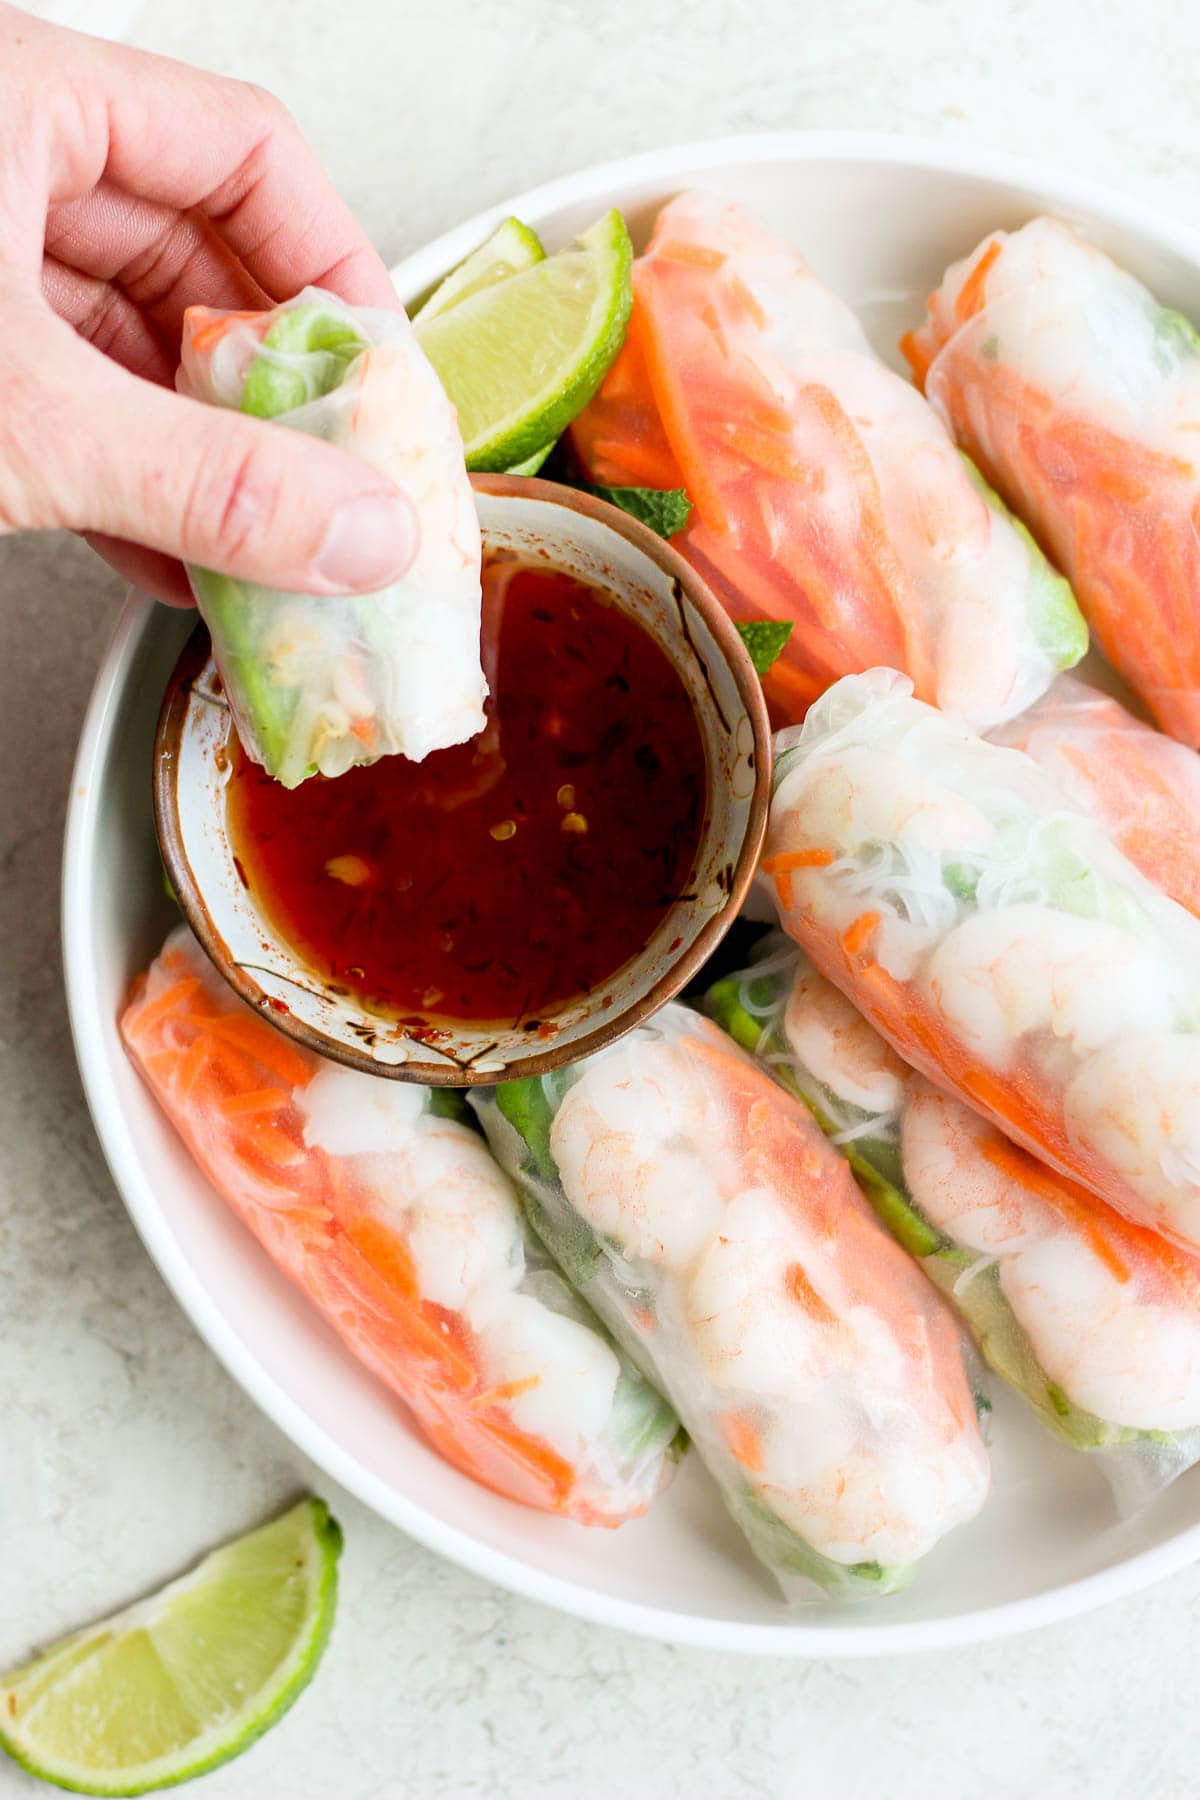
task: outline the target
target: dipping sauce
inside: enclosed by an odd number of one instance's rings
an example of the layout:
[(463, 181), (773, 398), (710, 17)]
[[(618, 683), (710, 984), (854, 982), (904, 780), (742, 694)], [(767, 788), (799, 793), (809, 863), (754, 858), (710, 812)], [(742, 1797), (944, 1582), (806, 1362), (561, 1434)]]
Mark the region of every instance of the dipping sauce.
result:
[(325, 984), (352, 994), (369, 1009), (414, 1025), (432, 1020), (514, 1023), (537, 1032), (545, 1009), (602, 987), (642, 948), (691, 880), (704, 820), (706, 765), (701, 735), (685, 688), (660, 647), (606, 592), (549, 567), (497, 554), (483, 568), (483, 647), (491, 691), (485, 731), (471, 743), (435, 753), (419, 764), (394, 755), (331, 780), (315, 776), (289, 792), (233, 746), (227, 810), (231, 838), (244, 878), (274, 928)]

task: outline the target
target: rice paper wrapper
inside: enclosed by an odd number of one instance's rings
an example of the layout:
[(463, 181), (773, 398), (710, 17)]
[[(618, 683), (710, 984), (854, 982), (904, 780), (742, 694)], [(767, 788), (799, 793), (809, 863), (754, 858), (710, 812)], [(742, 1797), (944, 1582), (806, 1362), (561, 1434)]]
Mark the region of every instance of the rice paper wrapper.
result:
[(1014, 720), (987, 733), (990, 741), (1029, 753), (1071, 801), (1098, 818), (1116, 846), (1155, 887), (1200, 917), (1200, 757), (1177, 741), (1135, 717), (1117, 699), (1067, 675), (1061, 675), (1038, 703)]
[(513, 1500), (587, 1524), (614, 1526), (643, 1512), (673, 1471), (679, 1422), (564, 1278), (525, 1221), (515, 1188), (497, 1165), (459, 1095), (371, 1076), (321, 1059), (285, 1038), (223, 983), (185, 926), (178, 928), (136, 988), (121, 1022), (125, 1048), (216, 1192), (366, 1367), (404, 1401), (434, 1447), (462, 1472)]
[(990, 1477), (958, 1329), (935, 1291), (874, 1221), (842, 1158), (826, 1143), (807, 1115), (710, 1022), (673, 1004), (619, 1043), (567, 1071), (470, 1094), (498, 1160), (520, 1186), (528, 1216), (568, 1277), (646, 1374), (671, 1400), (750, 1546), (792, 1600), (822, 1591), (844, 1600), (882, 1596), (908, 1585), (919, 1559), (950, 1529), (979, 1510)]
[(180, 388), (196, 398), (269, 420), (336, 445), (381, 470), (412, 502), (420, 527), (420, 547), (408, 572), (382, 592), (344, 597), (317, 597), (266, 588), (195, 567), (188, 570), (243, 746), (252, 758), (290, 788), (316, 772), (332, 777), (391, 753), (419, 760), (431, 752), (469, 739), (483, 729), (486, 685), (480, 661), (481, 541), (455, 412), (402, 311), (352, 309), (334, 296), (312, 287), (268, 314), (221, 313), (192, 307), (185, 317)]
[(763, 682), (774, 720), (792, 723), (838, 677), (882, 663), (906, 671), (924, 700), (959, 712), (981, 730), (1021, 711), (1087, 650), (1087, 632), (1072, 593), (1026, 530), (956, 448), (941, 418), (912, 385), (882, 363), (850, 308), (817, 278), (795, 247), (746, 210), (707, 193), (684, 193), (660, 210), (647, 251), (633, 265), (634, 307), (624, 347), (598, 394), (571, 427), (574, 448), (592, 482), (686, 488), (693, 510), (674, 542), (738, 621), (790, 621), (792, 634)]
[(1200, 496), (1200, 339), (1194, 327), (1067, 223), (1043, 216), (1012, 232), (992, 232), (971, 254), (949, 268), (928, 301), (926, 319), (901, 341), (917, 378), (958, 442), (1023, 519), (1068, 578), (1105, 657), (1141, 695), (1165, 731), (1195, 749), (1200, 748), (1200, 540), (1196, 525)]
[(1200, 921), (1150, 883), (1114, 844), (1099, 818), (1074, 804), (1027, 754), (982, 740), (957, 720), (917, 701), (904, 677), (878, 670), (840, 682), (813, 708), (801, 730), (779, 733), (764, 870), (773, 884), (783, 928), (910, 1064), (978, 1111), (1015, 1141), (1122, 1212), (1187, 1249), (1200, 1246)]
[(908, 1068), (854, 1006), (793, 946), (777, 935), (764, 939), (758, 961), (714, 985), (707, 1001), (715, 1019), (804, 1103), (827, 1136), (843, 1150), (878, 1217), (958, 1311), (982, 1357), (1062, 1442), (1091, 1456), (1108, 1480), (1120, 1512), (1134, 1512), (1200, 1459), (1200, 1260), (1169, 1245), (1028, 1156), (963, 1105)]

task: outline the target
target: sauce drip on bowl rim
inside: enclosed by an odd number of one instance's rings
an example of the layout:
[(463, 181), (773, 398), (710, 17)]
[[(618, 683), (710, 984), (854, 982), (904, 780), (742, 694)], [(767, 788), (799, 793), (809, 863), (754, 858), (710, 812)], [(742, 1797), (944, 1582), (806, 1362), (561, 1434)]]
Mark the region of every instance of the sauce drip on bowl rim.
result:
[(518, 1023), (531, 1032), (547, 1031), (545, 1012), (605, 985), (644, 947), (675, 900), (688, 891), (704, 825), (706, 766), (703, 741), (686, 688), (658, 643), (605, 591), (556, 568), (496, 553), (484, 567), (484, 659), (492, 692), (485, 731), (471, 743), (435, 753), (418, 765), (396, 755), (330, 780), (315, 776), (290, 792), (272, 780), (233, 743), (227, 797), (229, 833), (244, 880), (273, 927), (320, 980), (377, 1013), (417, 1027), (441, 1021)]

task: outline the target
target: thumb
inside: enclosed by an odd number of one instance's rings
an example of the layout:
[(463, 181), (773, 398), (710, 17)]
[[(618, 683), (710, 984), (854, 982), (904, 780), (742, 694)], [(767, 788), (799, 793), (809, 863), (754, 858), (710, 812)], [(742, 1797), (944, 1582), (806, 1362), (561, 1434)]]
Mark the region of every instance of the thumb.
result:
[(247, 581), (316, 595), (372, 591), (401, 576), (416, 554), (420, 530), (412, 504), (383, 474), (331, 445), (169, 392), (123, 371), (49, 314), (31, 346), (26, 338), (19, 372), (0, 356), (0, 385), (7, 389), (0, 431), (0, 528), (64, 527), (122, 538)]

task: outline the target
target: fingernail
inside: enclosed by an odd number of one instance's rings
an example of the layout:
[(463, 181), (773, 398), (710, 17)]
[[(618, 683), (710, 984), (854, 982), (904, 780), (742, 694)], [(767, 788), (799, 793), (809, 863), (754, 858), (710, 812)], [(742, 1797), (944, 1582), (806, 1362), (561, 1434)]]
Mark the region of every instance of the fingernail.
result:
[(367, 495), (341, 503), (333, 515), (313, 571), (330, 592), (359, 593), (377, 590), (402, 576), (412, 562), (418, 546), (419, 530), (414, 510), (404, 497), (398, 494), (394, 498), (384, 495)]

